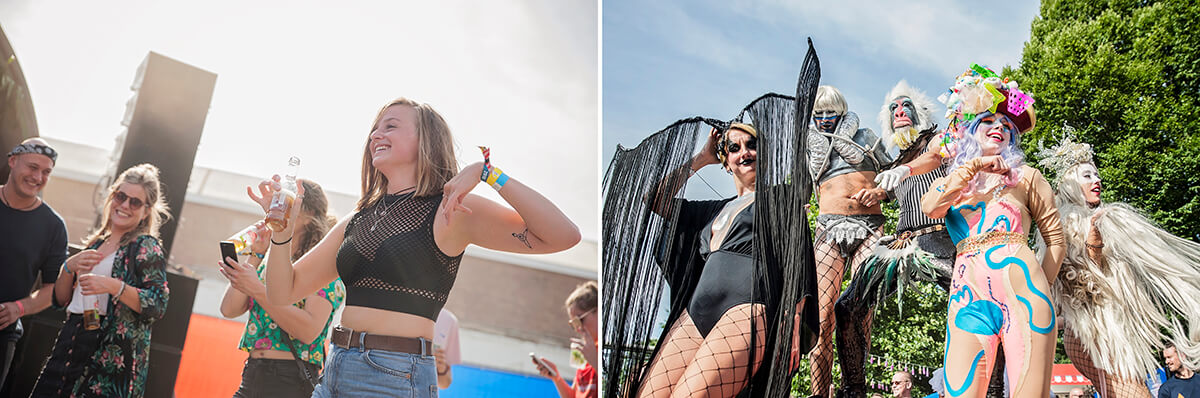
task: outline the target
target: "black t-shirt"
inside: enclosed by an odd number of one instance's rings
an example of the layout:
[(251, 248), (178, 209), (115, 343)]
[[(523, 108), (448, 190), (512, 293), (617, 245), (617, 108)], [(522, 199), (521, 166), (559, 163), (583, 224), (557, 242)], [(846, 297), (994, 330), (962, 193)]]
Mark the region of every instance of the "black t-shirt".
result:
[(1161, 385), (1158, 396), (1160, 398), (1200, 398), (1200, 377), (1194, 375), (1187, 379), (1181, 379), (1173, 376)]
[(0, 201), (0, 302), (8, 302), (28, 297), (33, 287), (37, 274), (41, 272), (43, 282), (52, 283), (56, 280), (58, 273), (68, 254), (67, 243), (67, 234), (64, 219), (44, 202), (35, 209), (28, 211), (15, 210)]

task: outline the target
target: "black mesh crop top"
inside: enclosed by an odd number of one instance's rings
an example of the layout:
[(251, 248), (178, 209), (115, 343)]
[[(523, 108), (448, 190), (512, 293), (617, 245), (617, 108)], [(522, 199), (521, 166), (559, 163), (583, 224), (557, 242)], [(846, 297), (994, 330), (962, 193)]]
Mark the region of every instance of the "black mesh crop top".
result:
[(344, 240), (338, 251), (336, 263), (338, 272), (346, 287), (346, 304), (415, 314), (435, 321), (455, 281), (462, 255), (450, 257), (437, 248), (433, 234), (433, 224), (442, 195), (414, 197), (412, 193), (388, 195), (374, 205), (360, 211), (352, 217), (346, 227)]

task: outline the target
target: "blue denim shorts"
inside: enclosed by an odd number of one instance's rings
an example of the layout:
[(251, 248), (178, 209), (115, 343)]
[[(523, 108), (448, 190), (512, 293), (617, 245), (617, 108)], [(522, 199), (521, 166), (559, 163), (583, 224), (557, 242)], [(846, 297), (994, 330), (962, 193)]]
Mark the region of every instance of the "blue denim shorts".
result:
[(313, 398), (355, 397), (370, 398), (378, 397), (423, 398), (436, 398), (438, 393), (435, 359), (432, 355), (421, 355), (379, 350), (348, 349), (332, 344), (320, 382), (313, 392)]

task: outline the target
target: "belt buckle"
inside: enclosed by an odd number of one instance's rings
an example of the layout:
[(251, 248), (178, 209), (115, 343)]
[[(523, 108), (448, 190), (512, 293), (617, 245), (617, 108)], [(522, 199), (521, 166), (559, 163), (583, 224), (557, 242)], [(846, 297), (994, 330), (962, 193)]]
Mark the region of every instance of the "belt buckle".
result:
[(897, 250), (903, 248), (907, 245), (908, 240), (912, 237), (911, 231), (905, 231), (898, 236), (891, 242), (887, 245), (889, 249), (893, 250)]
[[(346, 348), (353, 348), (351, 344), (353, 340), (354, 333), (352, 329), (345, 328), (339, 325), (335, 327), (335, 332), (344, 332), (346, 337), (345, 342), (342, 346)], [(339, 342), (335, 342), (335, 344)]]

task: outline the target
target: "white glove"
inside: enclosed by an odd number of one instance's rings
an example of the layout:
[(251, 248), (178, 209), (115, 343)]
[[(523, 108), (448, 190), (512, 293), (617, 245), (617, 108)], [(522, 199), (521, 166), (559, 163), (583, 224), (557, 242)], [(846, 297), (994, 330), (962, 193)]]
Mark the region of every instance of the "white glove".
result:
[(878, 187), (887, 191), (893, 191), (904, 179), (909, 177), (912, 169), (906, 165), (901, 165), (878, 174), (875, 179), (875, 181)]

